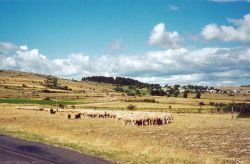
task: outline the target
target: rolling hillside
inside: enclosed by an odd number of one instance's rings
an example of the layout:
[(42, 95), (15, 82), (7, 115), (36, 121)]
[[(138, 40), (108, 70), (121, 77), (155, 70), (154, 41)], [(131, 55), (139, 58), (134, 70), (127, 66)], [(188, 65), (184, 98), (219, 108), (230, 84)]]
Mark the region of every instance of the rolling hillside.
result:
[(0, 98), (14, 98), (37, 99), (44, 99), (48, 98), (54, 100), (83, 100), (88, 98), (88, 101), (97, 101), (104, 98), (107, 99), (107, 97), (111, 99), (114, 95), (118, 95), (121, 93), (117, 93), (113, 90), (114, 86), (110, 84), (91, 82), (84, 82), (59, 78), (58, 79), (56, 88), (48, 87), (46, 84), (46, 79), (51, 76), (39, 74), (15, 71), (10, 71), (0, 70)]

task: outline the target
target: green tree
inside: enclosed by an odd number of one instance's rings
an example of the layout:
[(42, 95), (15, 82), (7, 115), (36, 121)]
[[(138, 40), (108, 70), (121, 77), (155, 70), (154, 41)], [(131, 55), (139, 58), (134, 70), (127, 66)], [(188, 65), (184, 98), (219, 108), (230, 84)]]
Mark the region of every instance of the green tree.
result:
[(181, 85), (174, 85), (173, 89), (174, 87), (174, 90), (178, 90), (180, 86)]
[(188, 91), (184, 91), (183, 94), (183, 98), (187, 98), (188, 96)]
[(58, 79), (56, 77), (48, 76), (46, 80), (45, 81), (46, 86), (50, 87), (51, 88), (56, 88), (58, 84)]
[(179, 90), (177, 90), (174, 92), (174, 96), (177, 97), (178, 97), (179, 93)]

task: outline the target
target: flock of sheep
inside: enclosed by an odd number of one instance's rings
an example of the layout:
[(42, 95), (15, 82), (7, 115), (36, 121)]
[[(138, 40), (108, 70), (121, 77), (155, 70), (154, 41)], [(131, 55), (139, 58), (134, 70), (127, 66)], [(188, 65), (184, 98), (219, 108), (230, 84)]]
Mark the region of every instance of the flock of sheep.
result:
[(123, 122), (126, 125), (139, 125), (143, 126), (148, 125), (158, 125), (167, 124), (173, 121), (173, 117), (171, 113), (161, 112), (116, 112), (116, 120), (119, 121), (119, 120)]
[(134, 111), (122, 111), (102, 110), (98, 110), (68, 109), (59, 109), (39, 108), (21, 108), (19, 107), (18, 109), (32, 110), (41, 111), (49, 111), (51, 114), (55, 114), (57, 112), (67, 112), (68, 114), (68, 119), (80, 119), (81, 117), (102, 118), (112, 118), (116, 119), (116, 122), (121, 122), (126, 125), (135, 125), (139, 126), (154, 125), (160, 125), (167, 124), (173, 121), (173, 117), (171, 113), (163, 112), (154, 112)]

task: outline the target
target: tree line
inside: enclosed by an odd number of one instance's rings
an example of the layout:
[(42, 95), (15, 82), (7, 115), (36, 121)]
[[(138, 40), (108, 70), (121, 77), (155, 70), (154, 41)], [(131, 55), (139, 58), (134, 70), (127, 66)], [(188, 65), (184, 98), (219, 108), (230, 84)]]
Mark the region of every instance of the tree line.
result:
[(123, 85), (132, 86), (140, 88), (160, 88), (162, 87), (158, 84), (154, 84), (144, 83), (134, 79), (122, 77), (114, 77), (98, 76), (93, 76), (89, 77), (84, 77), (83, 76), (82, 81), (88, 81), (104, 83), (114, 84), (119, 85)]

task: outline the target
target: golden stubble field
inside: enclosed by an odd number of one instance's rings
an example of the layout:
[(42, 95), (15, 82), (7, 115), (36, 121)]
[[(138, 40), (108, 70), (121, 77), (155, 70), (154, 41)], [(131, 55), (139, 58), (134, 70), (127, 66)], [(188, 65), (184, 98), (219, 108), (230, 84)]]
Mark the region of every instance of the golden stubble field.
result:
[[(54, 100), (67, 100), (81, 102), (74, 105), (76, 108), (85, 109), (99, 109), (126, 110), (128, 105), (132, 104), (136, 106), (136, 110), (147, 111), (161, 111), (174, 112), (174, 122), (168, 125), (139, 127), (137, 126), (126, 126), (121, 123), (116, 123), (115, 119), (91, 118), (83, 118), (80, 120), (67, 120), (67, 113), (57, 113), (51, 116), (48, 112), (19, 110), (15, 108), (21, 104), (0, 104), (0, 132), (14, 136), (46, 143), (58, 146), (70, 148), (83, 153), (95, 155), (113, 161), (117, 161), (123, 163), (250, 163), (250, 118), (232, 118), (231, 114), (209, 114), (214, 107), (210, 105), (210, 102), (227, 104), (232, 103), (250, 103), (250, 96), (241, 94), (230, 96), (226, 94), (202, 94), (201, 99), (194, 99), (195, 94), (189, 94), (189, 98), (159, 97), (154, 96), (131, 97), (113, 90), (114, 86), (109, 84), (89, 82), (82, 82), (62, 79), (58, 79), (59, 86), (67, 86), (73, 90), (64, 90), (47, 88), (43, 83), (47, 76), (28, 73), (11, 71), (0, 71), (0, 98), (34, 99), (41, 100), (48, 97)], [(160, 103), (127, 102), (129, 100), (139, 100), (144, 98), (154, 99)], [(200, 107), (198, 102), (205, 102), (201, 113), (195, 113)], [(40, 106), (37, 104), (23, 104), (24, 106)], [(44, 92), (45, 88), (54, 92), (48, 93)], [(66, 108), (72, 108), (69, 104)], [(241, 87), (240, 89), (250, 89)], [(52, 105), (46, 105), (48, 108)]]
[(121, 123), (116, 123), (114, 119), (92, 118), (83, 118), (80, 120), (67, 120), (67, 113), (56, 113), (56, 115), (51, 115), (47, 112), (43, 111), (33, 111), (17, 110), (15, 105), (7, 104), (0, 104), (0, 126), (1, 132), (19, 137), (38, 141), (69, 148), (85, 153), (95, 155), (106, 159), (123, 163), (216, 163), (250, 163), (250, 119), (244, 118), (232, 118), (230, 114), (174, 114), (174, 122), (167, 125), (155, 126), (126, 126)]

